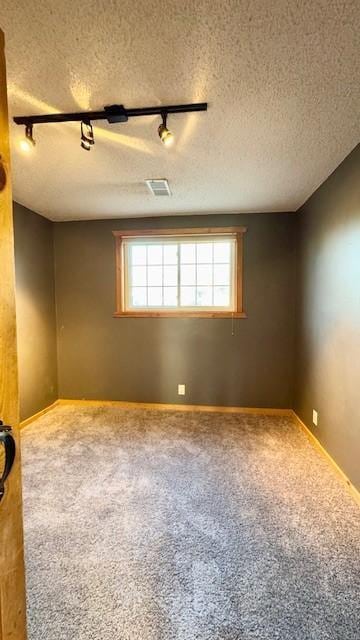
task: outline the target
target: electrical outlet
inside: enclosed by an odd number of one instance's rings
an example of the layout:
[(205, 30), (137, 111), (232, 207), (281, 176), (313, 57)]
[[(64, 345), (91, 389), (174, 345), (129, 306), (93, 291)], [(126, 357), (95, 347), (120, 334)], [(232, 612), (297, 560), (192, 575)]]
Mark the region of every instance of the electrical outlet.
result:
[(318, 424), (318, 412), (315, 410), (313, 410), (313, 423), (316, 427)]
[(185, 395), (185, 384), (178, 384), (178, 395)]

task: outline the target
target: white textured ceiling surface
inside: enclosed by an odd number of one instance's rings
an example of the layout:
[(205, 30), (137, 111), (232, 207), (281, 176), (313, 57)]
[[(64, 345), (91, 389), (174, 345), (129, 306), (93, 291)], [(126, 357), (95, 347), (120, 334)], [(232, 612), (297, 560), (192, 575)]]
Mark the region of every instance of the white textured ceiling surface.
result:
[[(12, 124), (14, 199), (53, 220), (123, 217), (156, 214), (296, 210), (350, 152), (360, 139), (360, 0), (115, 0), (2, 0), (0, 15), (0, 26), (6, 35), (10, 116), (101, 108), (105, 105), (118, 103), (133, 107), (201, 101), (209, 101), (209, 112), (170, 116), (168, 125), (177, 137), (172, 148), (163, 147), (157, 135), (158, 117), (140, 118), (112, 126), (100, 123), (95, 128), (96, 145), (89, 153), (80, 149), (78, 124), (40, 125), (34, 129), (37, 145), (32, 155), (24, 156), (17, 145), (24, 129)], [(167, 177), (173, 197), (156, 199), (148, 191), (144, 179)]]

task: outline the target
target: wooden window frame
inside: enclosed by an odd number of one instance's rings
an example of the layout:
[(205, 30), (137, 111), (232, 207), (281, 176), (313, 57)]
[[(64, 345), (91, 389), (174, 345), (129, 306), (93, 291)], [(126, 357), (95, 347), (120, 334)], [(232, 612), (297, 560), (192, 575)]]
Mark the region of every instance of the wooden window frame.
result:
[[(113, 317), (118, 318), (144, 318), (155, 317), (178, 318), (182, 317), (205, 318), (247, 318), (243, 305), (243, 237), (248, 228), (242, 227), (185, 228), (168, 229), (116, 230), (112, 232), (115, 238), (116, 287), (115, 295), (116, 307)], [(126, 311), (125, 306), (124, 275), (124, 248), (123, 239), (152, 237), (207, 236), (211, 235), (235, 237), (235, 311), (200, 311), (185, 310), (177, 309), (173, 311), (169, 310), (132, 310)]]

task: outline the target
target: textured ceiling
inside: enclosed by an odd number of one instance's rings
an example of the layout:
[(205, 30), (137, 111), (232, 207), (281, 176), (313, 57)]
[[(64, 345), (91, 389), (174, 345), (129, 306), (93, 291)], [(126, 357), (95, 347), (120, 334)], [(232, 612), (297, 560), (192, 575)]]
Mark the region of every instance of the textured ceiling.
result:
[[(142, 0), (32, 0), (4, 0), (1, 7), (0, 24), (6, 36), (10, 113), (15, 115), (102, 108), (106, 104), (121, 103), (129, 107), (200, 101), (209, 101), (209, 112), (169, 117), (169, 126), (177, 137), (172, 148), (163, 147), (157, 135), (158, 117), (131, 119), (127, 124), (108, 126), (101, 124), (95, 128), (96, 145), (89, 154), (79, 147), (79, 129), (77, 124), (39, 125), (35, 130), (37, 144), (33, 154), (24, 157), (17, 146), (23, 129), (12, 124), (14, 199), (53, 220), (98, 218), (176, 213), (296, 210), (347, 155), (360, 139), (360, 0)], [(167, 177), (173, 194), (171, 198), (155, 198), (146, 190), (145, 178)]]

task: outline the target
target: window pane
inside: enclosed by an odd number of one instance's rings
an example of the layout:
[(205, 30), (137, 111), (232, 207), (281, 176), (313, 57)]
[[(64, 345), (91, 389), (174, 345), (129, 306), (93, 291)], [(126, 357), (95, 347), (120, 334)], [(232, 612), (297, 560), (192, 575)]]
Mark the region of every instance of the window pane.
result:
[(131, 291), (131, 305), (134, 307), (145, 307), (147, 304), (147, 291), (145, 287), (134, 287)]
[(181, 287), (180, 294), (181, 306), (188, 306), (192, 307), (195, 306), (196, 302), (196, 291), (195, 287)]
[(177, 264), (177, 258), (178, 246), (176, 245), (164, 245), (164, 264)]
[(152, 264), (161, 265), (162, 263), (162, 249), (163, 251), (162, 245), (148, 245), (148, 264)]
[(145, 265), (146, 263), (146, 246), (144, 245), (136, 245), (131, 247), (131, 256), (132, 264), (137, 265)]
[(195, 285), (196, 280), (196, 276), (195, 265), (181, 265), (181, 284), (184, 285)]
[(147, 271), (148, 275), (148, 286), (157, 286), (161, 287), (162, 285), (162, 266), (149, 266)]
[(218, 264), (214, 266), (214, 284), (217, 285), (229, 285), (230, 283), (230, 265)]
[(221, 263), (231, 262), (230, 261), (230, 243), (229, 241), (227, 242), (222, 242), (214, 243), (214, 262)]
[(226, 286), (218, 286), (214, 287), (214, 305), (217, 306), (229, 306), (230, 302), (230, 288)]
[(151, 306), (162, 306), (162, 287), (149, 287), (148, 290), (148, 305)]
[(203, 310), (215, 308), (222, 310), (230, 309), (235, 296), (233, 290), (235, 283), (235, 242), (232, 237), (210, 236), (206, 238), (185, 238), (180, 236), (166, 239), (158, 237), (135, 240), (125, 239), (124, 252), (125, 265), (124, 282), (128, 288), (124, 296), (130, 308), (155, 310), (160, 309), (194, 309)]
[(177, 306), (177, 287), (164, 287), (164, 305), (167, 306)]
[(196, 291), (196, 302), (197, 306), (212, 306), (212, 287), (198, 287)]
[(212, 271), (212, 266), (211, 264), (209, 265), (198, 265), (197, 268), (197, 285), (208, 285), (208, 286), (212, 285), (212, 276), (213, 278)]
[(181, 262), (184, 263), (195, 263), (195, 244), (189, 243), (185, 243), (180, 245), (181, 253), (180, 252), (181, 258)]
[(146, 286), (147, 282), (146, 277), (146, 267), (144, 266), (134, 266), (131, 271), (131, 281), (133, 286)]
[(177, 266), (164, 266), (164, 285), (167, 286), (176, 286), (177, 284)]
[(213, 243), (198, 243), (197, 246), (197, 263), (211, 263), (213, 259)]

